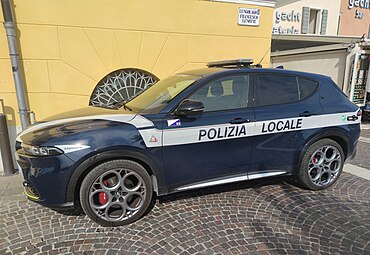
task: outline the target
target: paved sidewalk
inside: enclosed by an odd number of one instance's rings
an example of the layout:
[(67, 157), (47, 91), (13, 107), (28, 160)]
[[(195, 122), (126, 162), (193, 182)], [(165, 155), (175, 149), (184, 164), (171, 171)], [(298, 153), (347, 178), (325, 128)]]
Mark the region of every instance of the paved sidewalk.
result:
[(368, 138), (370, 138), (370, 126), (369, 129), (362, 129), (361, 132), (361, 137)]
[(13, 201), (16, 200), (26, 200), (25, 196), (23, 193), (23, 188), (22, 184), (23, 180), (23, 177), (21, 173), (18, 173), (18, 174), (10, 176), (1, 176), (0, 179), (0, 202), (11, 200)]
[(367, 123), (362, 123), (361, 126), (361, 136), (363, 136), (370, 137), (370, 122), (365, 122)]
[[(327, 190), (315, 192), (299, 188), (286, 182), (285, 178), (276, 178), (246, 182), (181, 193), (161, 198), (144, 218), (128, 226), (116, 228), (104, 228), (97, 225), (83, 215), (62, 214), (28, 201), (20, 193), (22, 179), (20, 175), (11, 177), (0, 178), (0, 184), (2, 197), (0, 203), (0, 254), (33, 254), (37, 253), (54, 254), (214, 254), (370, 254), (370, 171), (353, 166), (347, 165), (338, 182)], [(363, 179), (353, 174), (363, 175)]]
[(357, 147), (357, 153), (355, 158), (347, 162), (350, 164), (356, 165), (362, 168), (367, 169), (370, 173), (370, 157), (369, 159), (370, 153), (370, 124), (362, 124), (361, 127), (361, 134)]

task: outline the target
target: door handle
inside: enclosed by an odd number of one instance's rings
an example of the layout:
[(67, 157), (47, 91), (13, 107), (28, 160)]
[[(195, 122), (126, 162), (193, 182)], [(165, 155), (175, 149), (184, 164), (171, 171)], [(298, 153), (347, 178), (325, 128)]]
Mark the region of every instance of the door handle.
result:
[(309, 117), (313, 115), (316, 115), (316, 113), (312, 113), (308, 111), (305, 111), (299, 114), (300, 117)]
[(230, 121), (229, 123), (232, 124), (240, 124), (248, 122), (250, 122), (250, 119), (236, 118), (235, 119)]
[(347, 121), (356, 121), (358, 118), (358, 116), (354, 115), (350, 116), (348, 116), (347, 119)]

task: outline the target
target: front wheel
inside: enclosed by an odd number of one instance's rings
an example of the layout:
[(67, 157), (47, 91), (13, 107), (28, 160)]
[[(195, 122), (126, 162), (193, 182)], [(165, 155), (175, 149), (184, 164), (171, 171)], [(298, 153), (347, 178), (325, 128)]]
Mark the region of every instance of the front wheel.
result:
[(144, 168), (139, 164), (133, 161), (127, 160), (112, 160), (95, 167), (84, 179), (81, 185), (80, 194), (81, 205), (85, 213), (94, 221), (101, 225), (111, 227), (125, 225), (133, 222), (140, 218), (145, 213), (149, 206), (152, 199), (153, 189), (150, 177)]
[(308, 147), (303, 156), (298, 174), (298, 181), (305, 187), (314, 190), (320, 190), (325, 189), (329, 187), (335, 183), (339, 176), (342, 171), (344, 163), (344, 155), (342, 147), (336, 142), (330, 139), (323, 139), (314, 143)]

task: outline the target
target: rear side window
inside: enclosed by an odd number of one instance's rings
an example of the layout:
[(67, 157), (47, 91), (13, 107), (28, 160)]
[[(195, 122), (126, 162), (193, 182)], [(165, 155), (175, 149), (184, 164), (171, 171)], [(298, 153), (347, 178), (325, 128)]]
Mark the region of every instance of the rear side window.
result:
[(267, 74), (265, 75), (258, 75), (258, 80), (256, 89), (255, 94), (255, 100), (254, 105), (257, 106), (275, 105), (280, 104), (284, 104), (299, 101), (299, 91), (296, 77), (292, 76), (276, 75)]
[(318, 83), (314, 81), (299, 77), (298, 80), (300, 96), (300, 100), (302, 100), (308, 97), (317, 89)]

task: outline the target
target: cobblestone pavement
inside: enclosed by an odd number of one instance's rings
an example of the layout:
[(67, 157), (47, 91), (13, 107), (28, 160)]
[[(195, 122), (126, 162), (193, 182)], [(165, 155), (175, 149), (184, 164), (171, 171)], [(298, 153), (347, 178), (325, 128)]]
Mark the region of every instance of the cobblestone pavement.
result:
[(320, 254), (370, 254), (370, 181), (343, 172), (338, 182), (328, 190), (316, 192), (300, 189), (280, 178), (248, 182), (199, 190), (195, 192), (178, 193), (161, 199), (144, 218), (128, 226), (116, 228), (104, 228), (97, 225), (83, 215), (75, 215), (61, 214), (28, 201), (21, 195), (16, 197), (5, 194), (0, 203), (0, 254), (33, 254), (37, 253), (54, 254), (192, 254)]

